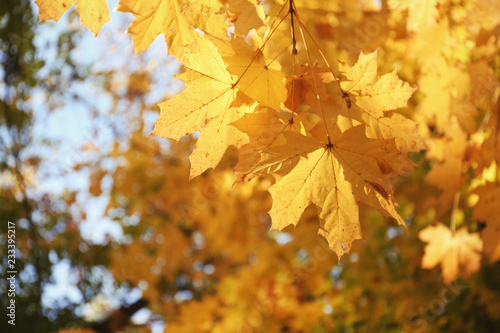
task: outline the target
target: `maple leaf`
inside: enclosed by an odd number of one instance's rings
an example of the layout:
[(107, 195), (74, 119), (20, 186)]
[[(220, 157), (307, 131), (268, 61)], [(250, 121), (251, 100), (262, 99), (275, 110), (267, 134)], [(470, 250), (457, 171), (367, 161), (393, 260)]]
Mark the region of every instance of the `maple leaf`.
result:
[(271, 66), (266, 65), (266, 60), (260, 50), (251, 50), (242, 38), (235, 38), (230, 44), (212, 36), (196, 34), (196, 41), (189, 45), (185, 57), (187, 72), (176, 77), (186, 82), (186, 90), (169, 101), (159, 104), (161, 112), (156, 122), (153, 135), (179, 140), (183, 136), (196, 131), (200, 131), (198, 142), (190, 158), (192, 163), (191, 174), (192, 178), (217, 165), (228, 146), (240, 146), (246, 142), (246, 136), (231, 125), (245, 113), (252, 112), (256, 105), (250, 98), (262, 105), (279, 109), (280, 105), (286, 98), (286, 90), (284, 82), (285, 74)]
[(188, 44), (193, 40), (194, 32), (190, 29), (187, 20), (182, 14), (183, 2), (176, 0), (141, 0), (137, 1), (125, 0), (120, 0), (115, 10), (134, 14), (134, 19), (127, 30), (127, 33), (131, 35), (136, 54), (146, 50), (159, 34), (164, 33), (168, 48), (168, 52), (177, 56), (182, 56), (178, 52), (181, 46)]
[(218, 1), (208, 1), (158, 0), (120, 0), (115, 10), (122, 12), (133, 13), (134, 19), (126, 32), (131, 35), (136, 54), (137, 54), (147, 49), (157, 36), (163, 33), (165, 37), (168, 52), (181, 59), (184, 51), (182, 46), (190, 43), (195, 40), (195, 33), (191, 26), (202, 28), (213, 14), (220, 9), (221, 5)]
[(406, 82), (399, 79), (395, 71), (391, 73), (380, 76), (377, 75), (377, 51), (366, 55), (361, 52), (356, 64), (352, 67), (344, 63), (340, 62), (339, 67), (346, 79), (340, 82), (342, 88), (345, 92), (354, 97), (354, 101), (360, 108), (376, 117), (383, 116), (383, 112), (407, 106), (407, 102), (416, 89), (412, 87)]
[(47, 20), (53, 20), (58, 21), (61, 17), (71, 6), (75, 4), (79, 13), (82, 25), (86, 26), (96, 37), (105, 23), (110, 21), (109, 10), (107, 0), (36, 0), (35, 2), (39, 8), (39, 22)]
[(418, 132), (416, 123), (412, 120), (391, 111), (406, 106), (409, 99), (415, 90), (407, 83), (399, 79), (395, 72), (379, 76), (377, 74), (377, 55), (376, 51), (367, 55), (361, 53), (357, 63), (352, 67), (341, 62), (339, 68), (346, 80), (341, 81), (340, 84), (344, 94), (343, 98), (348, 100), (346, 108), (339, 108), (339, 119), (337, 124), (343, 131), (362, 122), (366, 125), (366, 135), (370, 138), (390, 139), (395, 138), (396, 146), (403, 152), (419, 151), (425, 149), (425, 145)]
[(339, 257), (348, 252), (354, 240), (362, 238), (358, 215), (358, 203), (361, 201), (378, 209), (382, 214), (394, 217), (400, 224), (405, 225), (404, 221), (395, 210), (393, 198), (393, 189), (387, 178), (411, 172), (415, 167), (406, 155), (397, 150), (393, 140), (378, 140), (365, 138), (363, 125), (348, 130), (330, 144), (292, 132), (283, 132), (287, 145), (271, 148), (261, 153), (260, 161), (254, 166), (255, 170), (267, 168), (279, 174), (285, 170), (285, 175), (276, 182), (269, 190), (273, 199), (273, 205), (269, 213), (272, 219), (272, 228), (281, 230), (291, 224), (296, 224), (307, 206), (314, 204), (319, 209), (320, 229), (319, 233), (327, 239), (331, 248), (336, 252)]
[(476, 272), (480, 268), (480, 264), (482, 247), (482, 241), (478, 234), (474, 233), (469, 233), (466, 226), (461, 227), (455, 234), (445, 225), (439, 223), (435, 226), (429, 226), (419, 232), (419, 237), (423, 242), (428, 243), (425, 247), (425, 253), (422, 259), (422, 268), (431, 269), (440, 263), (444, 281), (451, 283), (456, 279), (459, 273), (459, 266), (462, 266), (468, 274)]
[(227, 71), (226, 66), (213, 43), (200, 34), (195, 41), (187, 47), (186, 61), (188, 61), (186, 73), (175, 76), (186, 82), (186, 90), (172, 99), (159, 104), (160, 108), (160, 115), (157, 120), (152, 134), (171, 139), (178, 140), (184, 136), (195, 131), (200, 131), (199, 139), (191, 158), (192, 162), (191, 178), (200, 174), (208, 168), (212, 168), (217, 165), (229, 145), (237, 145), (245, 136), (229, 124), (237, 120), (240, 115), (237, 109), (231, 106), (236, 98), (237, 90), (231, 74)]

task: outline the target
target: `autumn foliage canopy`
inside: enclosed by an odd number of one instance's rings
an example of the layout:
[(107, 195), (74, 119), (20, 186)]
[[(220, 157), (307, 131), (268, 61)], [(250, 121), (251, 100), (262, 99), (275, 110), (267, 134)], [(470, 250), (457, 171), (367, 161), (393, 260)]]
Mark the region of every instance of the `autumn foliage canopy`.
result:
[[(172, 332), (233, 332), (242, 331), (285, 332), (284, 327), (295, 332), (334, 332), (336, 319), (349, 318), (350, 309), (338, 310), (339, 305), (364, 299), (374, 310), (380, 306), (369, 294), (354, 288), (340, 300), (328, 281), (328, 271), (355, 249), (357, 264), (368, 263), (372, 254), (370, 239), (389, 230), (412, 240), (413, 250), (403, 244), (399, 272), (436, 268), (448, 285), (458, 278), (469, 278), (484, 267), (495, 265), (500, 258), (500, 7), (496, 0), (371, 1), (268, 0), (120, 0), (115, 10), (133, 15), (128, 31), (137, 55), (163, 34), (168, 52), (182, 64), (182, 72), (174, 77), (186, 83), (184, 91), (158, 104), (160, 112), (151, 135), (179, 142), (159, 161), (160, 143), (134, 132), (133, 139), (142, 148), (141, 159), (129, 151), (124, 155), (127, 163), (116, 170), (109, 208), (126, 207), (126, 215), (141, 217), (140, 235), (149, 227), (155, 227), (156, 239), (139, 238), (113, 251), (111, 269), (116, 279), (136, 285), (148, 281), (143, 293), (154, 312), (165, 313)], [(75, 3), (83, 25), (97, 36), (109, 18), (107, 1), (36, 0), (42, 21), (57, 20)], [(185, 275), (191, 283), (207, 283), (206, 275), (215, 274), (210, 291), (181, 308), (164, 301), (170, 284)], [(301, 276), (301, 260), (321, 263)], [(386, 218), (385, 227), (378, 228), (370, 206)], [(392, 294), (410, 292), (411, 285), (394, 283)], [(276, 246), (276, 237), (288, 233), (294, 237), (292, 242)], [(496, 301), (487, 312), (493, 319), (500, 305), (497, 288)], [(405, 318), (413, 311), (409, 304), (392, 318)], [(329, 319), (324, 319), (325, 303), (336, 309)], [(146, 267), (157, 267), (161, 274), (140, 273)], [(394, 326), (409, 330), (416, 327), (412, 321)], [(128, 253), (140, 253), (140, 263), (128, 259)], [(140, 193), (133, 192), (130, 181), (142, 185)], [(358, 284), (375, 283), (360, 275)], [(156, 170), (155, 176), (146, 179), (145, 170)], [(199, 312), (201, 317), (189, 321), (189, 314)], [(400, 332), (389, 325), (379, 331)], [(188, 273), (194, 265), (202, 265), (195, 273)], [(193, 150), (187, 137), (196, 139)], [(267, 227), (283, 232), (267, 233)], [(103, 175), (95, 177), (98, 188)], [(380, 319), (383, 315), (375, 311), (371, 314)]]

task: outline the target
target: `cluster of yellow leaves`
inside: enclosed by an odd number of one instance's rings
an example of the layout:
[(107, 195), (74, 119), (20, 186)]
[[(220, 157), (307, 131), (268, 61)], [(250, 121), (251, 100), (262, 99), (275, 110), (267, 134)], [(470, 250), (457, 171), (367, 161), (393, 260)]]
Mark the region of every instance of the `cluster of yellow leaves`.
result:
[[(192, 1), (188, 3), (179, 0), (137, 1), (124, 1), (118, 2), (117, 10), (134, 14), (135, 18), (128, 30), (137, 52), (144, 50), (162, 32), (165, 36), (170, 53), (174, 54), (185, 64), (186, 72), (176, 76), (187, 84), (185, 91), (160, 105), (161, 112), (152, 134), (176, 140), (196, 131), (200, 132), (197, 143), (191, 157), (191, 178), (217, 166), (227, 148), (233, 146), (241, 150), (241, 159), (236, 171), (246, 177), (253, 175), (272, 174), (277, 182), (269, 189), (274, 201), (270, 213), (273, 222), (272, 227), (280, 230), (291, 224), (296, 225), (305, 209), (312, 204), (317, 207), (320, 220), (320, 233), (328, 239), (330, 246), (339, 257), (348, 252), (353, 241), (362, 238), (358, 215), (359, 202), (367, 203), (404, 225), (404, 220), (396, 213), (393, 189), (388, 179), (410, 173), (416, 167), (406, 156), (407, 152), (421, 150), (424, 146), (416, 131), (416, 123), (392, 111), (405, 106), (415, 89), (399, 79), (395, 73), (377, 76), (377, 52), (366, 55), (362, 53), (354, 67), (341, 62), (339, 69), (344, 77), (340, 82), (333, 73), (317, 68), (311, 72), (312, 63), (304, 63), (302, 76), (282, 72), (278, 61), (265, 55), (271, 53), (265, 46), (286, 18), (295, 19), (301, 25), (298, 13), (285, 1), (277, 17), (268, 17), (259, 3), (251, 1), (229, 1), (225, 4)], [(224, 11), (234, 28), (229, 41), (227, 27), (214, 27), (224, 21), (215, 19)], [(263, 39), (256, 32), (253, 46), (244, 39), (251, 29), (263, 33)], [(270, 131), (269, 141), (262, 142), (262, 131)], [(295, 87), (297, 80), (305, 80), (303, 90)], [(203, 30), (204, 34), (197, 33), (193, 28)], [(282, 52), (289, 53), (291, 48), (287, 47)], [(322, 101), (318, 95), (323, 92)]]
[[(492, 165), (499, 165), (498, 145), (498, 52), (500, 43), (497, 34), (500, 9), (494, 0), (469, 0), (462, 4), (446, 0), (421, 1), (409, 0), (392, 0), (380, 9), (374, 4), (332, 2), (325, 9), (319, 1), (268, 1), (264, 4), (251, 0), (205, 1), (168, 0), (142, 1), (120, 0), (116, 10), (133, 14), (134, 19), (128, 30), (137, 53), (146, 49), (159, 34), (164, 34), (170, 52), (184, 64), (186, 71), (176, 77), (187, 83), (185, 91), (160, 105), (161, 110), (153, 134), (176, 140), (199, 131), (197, 144), (190, 157), (192, 178), (216, 167), (229, 147), (236, 147), (240, 159), (235, 169), (236, 181), (249, 180), (256, 176), (271, 175), (275, 181), (269, 188), (273, 201), (270, 211), (273, 229), (280, 229), (297, 224), (305, 209), (311, 205), (316, 206), (320, 222), (319, 231), (339, 257), (348, 252), (354, 240), (362, 238), (358, 214), (359, 203), (367, 204), (404, 225), (404, 219), (397, 213), (393, 187), (388, 179), (412, 173), (416, 166), (406, 155), (429, 148), (425, 157), (431, 166), (424, 179), (438, 191), (436, 196), (429, 195), (425, 208), (437, 209), (437, 220), (442, 220), (450, 211), (451, 202), (458, 192), (463, 192), (462, 208), (454, 208), (453, 214), (466, 209), (465, 201), (473, 207), (473, 221), (487, 223), (482, 235), (485, 250), (493, 261), (500, 258), (499, 223), (495, 218), (499, 176), (485, 180), (484, 171)], [(428, 250), (422, 266), (429, 268), (439, 262), (447, 261), (445, 278), (450, 281), (458, 275), (458, 262), (472, 271), (477, 268), (480, 257), (455, 255), (467, 242), (468, 232), (462, 228), (456, 233), (443, 232), (450, 241), (440, 250)], [(408, 65), (404, 75), (421, 88), (413, 109), (416, 122), (395, 111), (406, 106), (416, 88), (400, 79), (393, 69), (378, 74), (377, 52), (358, 53), (358, 48), (375, 49), (388, 41), (384, 58)], [(348, 14), (364, 10), (362, 18), (371, 18), (382, 27), (376, 36), (370, 36), (367, 25), (363, 27), (370, 41), (359, 41), (364, 34), (354, 29), (354, 41), (363, 47), (350, 46), (333, 28), (337, 25), (346, 30), (357, 19)], [(41, 19), (58, 19), (70, 3), (38, 0)], [(105, 17), (101, 9), (88, 15), (78, 7), (84, 24), (97, 34), (97, 24), (86, 17)], [(320, 38), (336, 45), (322, 51), (319, 42)], [(431, 227), (423, 231), (423, 241), (432, 242), (426, 235), (435, 233)], [(473, 251), (480, 249), (480, 241), (471, 235), (474, 240)], [(315, 14), (320, 7), (326, 12), (324, 18)], [(358, 57), (356, 62), (350, 52), (355, 48)], [(312, 57), (322, 60), (323, 66), (313, 62)], [(340, 58), (339, 69), (330, 66)], [(431, 261), (429, 253), (439, 253)], [(390, 61), (384, 64), (385, 68), (392, 67)]]
[[(197, 35), (194, 42), (188, 45), (183, 56), (188, 71), (180, 76), (186, 83), (186, 91), (161, 105), (161, 112), (153, 134), (178, 140), (183, 136), (196, 131), (200, 132), (196, 147), (190, 158), (192, 164), (191, 178), (217, 165), (227, 148), (233, 146), (239, 148), (241, 159), (236, 169), (243, 179), (254, 175), (273, 174), (277, 182), (269, 189), (274, 201), (270, 213), (274, 228), (281, 229), (291, 224), (295, 225), (306, 207), (313, 203), (318, 209), (320, 220), (320, 233), (328, 239), (331, 247), (340, 256), (349, 251), (353, 241), (362, 238), (358, 217), (358, 202), (364, 202), (378, 209), (385, 215), (394, 217), (401, 225), (405, 223), (395, 209), (392, 186), (386, 179), (411, 172), (414, 166), (404, 153), (422, 150), (423, 145), (416, 132), (416, 125), (408, 119), (388, 111), (405, 106), (414, 89), (398, 79), (395, 73), (378, 77), (376, 53), (362, 55), (355, 66), (343, 64), (339, 68), (346, 75), (339, 90), (334, 87), (338, 82), (333, 73), (323, 74), (320, 82), (318, 73), (309, 73), (305, 90), (293, 89), (296, 76), (288, 76), (292, 89), (286, 87), (285, 75), (275, 61), (267, 59), (263, 50), (273, 31), (272, 23), (258, 49), (251, 48), (239, 35), (234, 35), (230, 42), (207, 35)], [(300, 111), (285, 107), (286, 99), (305, 101)], [(319, 95), (319, 91), (325, 91), (324, 101), (307, 99), (304, 94)], [(265, 131), (268, 135), (267, 140), (262, 139)], [(304, 72), (311, 71), (306, 64)], [(332, 93), (326, 90), (333, 86)]]
[[(426, 158), (431, 164), (431, 168), (424, 177), (427, 182), (438, 190), (437, 194), (429, 195), (423, 206), (427, 209), (432, 208), (436, 210), (436, 219), (441, 221), (449, 216), (452, 231), (457, 223), (454, 216), (461, 215), (472, 209), (472, 217), (459, 222), (466, 224), (455, 233), (441, 224), (427, 227), (420, 234), (421, 239), (429, 243), (421, 266), (425, 268), (431, 268), (441, 261), (444, 280), (451, 281), (460, 276), (459, 263), (463, 266), (466, 273), (477, 271), (481, 264), (481, 256), (477, 253), (484, 250), (492, 262), (500, 259), (500, 240), (494, 205), (499, 198), (496, 190), (500, 177), (497, 168), (500, 150), (497, 144), (499, 132), (498, 120), (500, 87), (498, 69), (500, 42), (497, 31), (500, 8), (497, 1), (471, 1), (461, 5), (448, 1), (427, 1), (417, 2), (391, 1), (389, 5), (402, 10), (408, 9), (407, 28), (412, 39), (411, 45), (418, 55), (415, 60), (421, 68), (418, 81), (422, 96), (416, 108), (416, 118), (425, 130), (421, 132), (428, 148)], [(477, 233), (467, 231), (479, 231), (481, 223), (487, 224), (481, 231), (481, 239)], [(452, 205), (454, 198), (464, 198), (456, 203)]]

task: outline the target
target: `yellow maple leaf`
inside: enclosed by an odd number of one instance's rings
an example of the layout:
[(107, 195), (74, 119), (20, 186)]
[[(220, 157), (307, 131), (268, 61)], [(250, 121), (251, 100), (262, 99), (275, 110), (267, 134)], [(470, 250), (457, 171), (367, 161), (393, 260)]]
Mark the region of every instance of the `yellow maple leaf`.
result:
[(207, 169), (217, 165), (228, 146), (236, 143), (244, 136), (229, 124), (235, 121), (239, 116), (236, 109), (231, 107), (236, 98), (237, 91), (231, 74), (227, 71), (226, 66), (213, 43), (201, 35), (197, 35), (195, 42), (187, 46), (188, 52), (185, 57), (188, 62), (186, 73), (175, 76), (186, 82), (186, 90), (172, 99), (159, 104), (160, 108), (160, 115), (157, 120), (152, 134), (171, 139), (178, 140), (186, 135), (196, 131), (200, 131), (200, 136), (194, 154), (191, 172), (191, 178), (200, 174)]
[(161, 111), (152, 134), (176, 140), (195, 131), (200, 131), (199, 140), (190, 159), (192, 163), (191, 178), (217, 165), (229, 145), (238, 147), (246, 142), (246, 136), (231, 125), (245, 113), (252, 112), (256, 105), (249, 97), (263, 106), (268, 106), (279, 109), (280, 105), (286, 98), (286, 90), (284, 82), (285, 74), (271, 66), (266, 66), (266, 59), (259, 50), (255, 51), (248, 47), (242, 38), (236, 38), (230, 43), (208, 35), (195, 34), (196, 41), (186, 47), (185, 61), (187, 69), (186, 73), (176, 76), (186, 82), (186, 90), (171, 100), (159, 104)]
[(341, 81), (341, 86), (344, 91), (355, 98), (353, 102), (366, 112), (371, 114), (376, 117), (382, 117), (384, 111), (392, 110), (406, 106), (409, 99), (416, 89), (412, 87), (406, 82), (399, 79), (395, 71), (391, 73), (380, 76), (377, 75), (377, 51), (366, 55), (361, 53), (357, 62), (353, 67), (341, 62), (339, 68), (347, 80)]
[(82, 25), (86, 26), (96, 37), (105, 23), (110, 21), (109, 10), (107, 0), (36, 0), (35, 2), (39, 7), (39, 22), (47, 20), (53, 20), (58, 21), (61, 17), (71, 6), (75, 4), (79, 13)]
[[(425, 149), (425, 145), (417, 130), (417, 123), (412, 120), (392, 111), (392, 110), (406, 106), (408, 100), (416, 89), (399, 79), (395, 72), (379, 76), (377, 74), (377, 52), (366, 55), (361, 53), (357, 63), (353, 66), (342, 63), (338, 66), (346, 79), (340, 82), (345, 105), (337, 105), (338, 113), (338, 118), (335, 124), (342, 132), (363, 122), (366, 126), (366, 134), (369, 138), (388, 139), (394, 138), (397, 148), (404, 152), (419, 151)], [(333, 80), (332, 76), (327, 82)]]
[(244, 105), (230, 108), (219, 116), (209, 119), (200, 132), (196, 146), (189, 158), (191, 165), (190, 179), (198, 175), (210, 168), (215, 168), (223, 156), (229, 146), (239, 147), (247, 142), (247, 136), (239, 131), (231, 124), (245, 114), (253, 111), (255, 104), (250, 106)]
[(259, 161), (253, 169), (268, 168), (278, 173), (284, 170), (284, 174), (269, 190), (273, 199), (273, 205), (269, 213), (272, 219), (272, 228), (281, 230), (291, 224), (296, 224), (307, 206), (314, 204), (319, 210), (320, 232), (328, 241), (330, 246), (339, 257), (348, 252), (354, 240), (362, 238), (358, 215), (358, 203), (361, 201), (378, 209), (382, 214), (394, 217), (400, 224), (405, 225), (404, 221), (395, 210), (393, 198), (393, 189), (387, 178), (408, 173), (416, 167), (407, 156), (396, 149), (393, 140), (379, 140), (369, 139), (364, 135), (365, 127), (361, 125), (348, 130), (330, 144), (292, 132), (284, 133), (287, 145), (269, 149), (263, 152)]
[(164, 33), (167, 44), (168, 52), (177, 56), (182, 56), (178, 52), (181, 46), (188, 44), (194, 39), (194, 32), (190, 29), (187, 20), (182, 14), (183, 5), (181, 1), (175, 0), (141, 0), (137, 1), (133, 0), (120, 0), (115, 10), (134, 14), (134, 19), (127, 30), (127, 33), (131, 35), (136, 54), (146, 50), (159, 34)]
[(467, 274), (471, 274), (479, 270), (481, 257), (480, 253), (482, 250), (482, 241), (478, 234), (474, 233), (469, 233), (466, 226), (461, 227), (455, 234), (447, 227), (440, 223), (435, 226), (429, 226), (419, 232), (419, 237), (423, 242), (428, 243), (425, 247), (425, 253), (422, 259), (422, 268), (431, 269), (440, 263), (442, 271), (443, 279), (448, 283), (453, 282), (459, 274), (459, 266), (462, 266)]
[(195, 40), (195, 35), (194, 30), (190, 27), (202, 28), (213, 14), (220, 9), (221, 5), (218, 1), (205, 1), (165, 0), (120, 0), (115, 10), (134, 14), (134, 19), (127, 31), (131, 35), (136, 54), (146, 50), (149, 46), (160, 34), (164, 34), (169, 54), (175, 55), (178, 59), (182, 59), (183, 51), (182, 46), (190, 43)]

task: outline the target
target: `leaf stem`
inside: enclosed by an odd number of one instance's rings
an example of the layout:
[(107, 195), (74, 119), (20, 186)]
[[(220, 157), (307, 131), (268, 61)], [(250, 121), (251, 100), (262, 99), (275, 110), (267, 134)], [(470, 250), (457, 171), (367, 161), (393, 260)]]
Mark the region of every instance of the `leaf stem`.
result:
[[(291, 18), (291, 24), (292, 46), (292, 75), (295, 76), (296, 70), (295, 66), (297, 53), (296, 42), (295, 30), (294, 21), (294, 15), (295, 11), (293, 7), (293, 0), (289, 0), (289, 11)], [(292, 102), (291, 112), (292, 110), (292, 119), (293, 121), (295, 105), (294, 104), (295, 100), (293, 97), (295, 93), (295, 80), (292, 79), (291, 83), (292, 85), (291, 93), (292, 97), (291, 104)]]
[(296, 53), (297, 55), (296, 41), (294, 23), (294, 17), (295, 11), (293, 7), (293, 0), (289, 0), (289, 13), (291, 17), (291, 24), (292, 44), (292, 57), (295, 57)]

